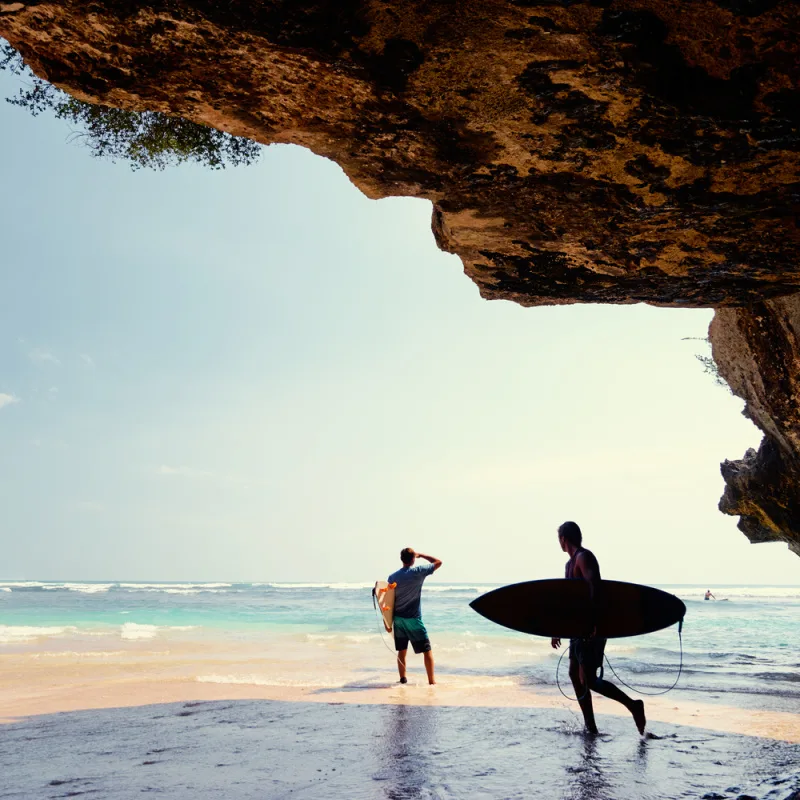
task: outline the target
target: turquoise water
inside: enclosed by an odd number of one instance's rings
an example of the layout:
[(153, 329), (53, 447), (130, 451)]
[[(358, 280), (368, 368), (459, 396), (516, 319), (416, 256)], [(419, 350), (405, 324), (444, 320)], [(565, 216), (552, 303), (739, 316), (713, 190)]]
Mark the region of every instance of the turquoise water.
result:
[[(0, 582), (0, 653), (21, 648), (47, 650), (66, 637), (99, 634), (127, 639), (168, 638), (174, 631), (200, 636), (264, 639), (266, 635), (320, 636), (335, 642), (338, 637), (373, 639), (381, 629), (371, 602), (370, 584), (67, 583), (31, 582)], [(786, 703), (800, 710), (800, 656), (797, 651), (798, 621), (800, 617), (800, 587), (736, 586), (713, 587), (717, 601), (703, 601), (704, 586), (661, 586), (682, 598), (688, 607), (683, 634), (683, 670), (678, 689), (739, 695), (744, 706), (748, 697), (770, 697), (784, 709)], [(443, 659), (452, 673), (476, 671), (478, 667), (460, 654), (481, 652), (480, 672), (497, 676), (512, 675), (529, 684), (553, 685), (554, 677), (553, 655), (539, 647), (540, 656), (520, 664), (520, 647), (529, 647), (536, 640), (489, 623), (470, 609), (468, 602), (495, 585), (431, 584), (423, 592), (423, 613), (435, 647), (442, 642)], [(647, 636), (610, 642), (607, 655), (621, 679), (646, 691), (657, 691), (673, 683), (682, 657), (676, 627)]]

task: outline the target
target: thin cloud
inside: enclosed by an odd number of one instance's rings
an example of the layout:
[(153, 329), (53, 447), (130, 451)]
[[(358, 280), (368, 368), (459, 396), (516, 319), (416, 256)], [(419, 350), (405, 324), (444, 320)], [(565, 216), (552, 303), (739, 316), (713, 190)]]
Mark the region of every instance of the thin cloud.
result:
[(28, 357), (32, 362), (42, 364), (50, 364), (60, 366), (61, 362), (52, 351), (42, 348), (35, 348), (28, 351)]
[(187, 466), (171, 466), (162, 464), (156, 470), (158, 474), (168, 476), (175, 476), (191, 478), (204, 478), (213, 477), (213, 473)]
[(0, 393), (0, 409), (12, 404), (20, 402), (20, 399), (14, 395), (6, 393)]
[(96, 366), (94, 360), (91, 355), (85, 353), (81, 353), (80, 358), (85, 365), (90, 368), (94, 368)]

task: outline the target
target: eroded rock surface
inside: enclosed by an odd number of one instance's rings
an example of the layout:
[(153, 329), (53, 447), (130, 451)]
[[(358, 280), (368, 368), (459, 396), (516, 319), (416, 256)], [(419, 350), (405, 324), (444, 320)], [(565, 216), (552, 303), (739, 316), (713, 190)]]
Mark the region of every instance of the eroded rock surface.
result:
[(766, 435), (758, 451), (748, 450), (742, 460), (723, 462), (722, 471), (727, 486), (719, 507), (723, 512), (740, 516), (739, 527), (752, 542), (784, 541), (800, 556), (800, 407), (800, 294), (740, 308), (719, 309), (710, 328), (714, 357), (721, 373), (735, 393), (746, 400), (745, 413)]
[(773, 370), (797, 368), (785, 347), (791, 309), (778, 298), (800, 291), (798, 208), (800, 185), (800, 6), (792, 0), (456, 0), (435, 3), (403, 0), (165, 0), (161, 2), (0, 0), (0, 31), (39, 75), (84, 100), (132, 109), (157, 109), (267, 143), (293, 142), (337, 161), (367, 196), (412, 195), (434, 201), (433, 228), (440, 247), (458, 254), (483, 295), (529, 305), (580, 302), (632, 302), (722, 308), (715, 350), (724, 372), (768, 437), (761, 453), (725, 466), (728, 483), (723, 510), (743, 515), (742, 527), (753, 540), (780, 534), (800, 542), (796, 497), (800, 481), (796, 433), (798, 386)]

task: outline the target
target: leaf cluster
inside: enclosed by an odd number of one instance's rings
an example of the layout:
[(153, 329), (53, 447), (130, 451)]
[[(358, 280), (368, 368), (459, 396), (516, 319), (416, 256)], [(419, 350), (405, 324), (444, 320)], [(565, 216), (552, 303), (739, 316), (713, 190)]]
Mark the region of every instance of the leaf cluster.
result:
[[(726, 389), (730, 394), (734, 394), (732, 390), (720, 373), (718, 366), (711, 355), (695, 354), (695, 357), (703, 367), (703, 372), (712, 376), (716, 384)], [(711, 343), (709, 337), (682, 337), (684, 341), (690, 340), (699, 341), (703, 341), (710, 349)]]
[(260, 145), (255, 142), (177, 117), (154, 111), (137, 112), (88, 103), (76, 99), (35, 75), (26, 68), (20, 54), (8, 44), (0, 42), (0, 69), (26, 78), (28, 82), (15, 96), (6, 100), (12, 104), (28, 110), (34, 117), (47, 111), (77, 127), (70, 139), (79, 141), (88, 148), (92, 156), (128, 162), (134, 170), (141, 168), (163, 169), (168, 166), (188, 162), (195, 162), (213, 169), (253, 164), (260, 155)]

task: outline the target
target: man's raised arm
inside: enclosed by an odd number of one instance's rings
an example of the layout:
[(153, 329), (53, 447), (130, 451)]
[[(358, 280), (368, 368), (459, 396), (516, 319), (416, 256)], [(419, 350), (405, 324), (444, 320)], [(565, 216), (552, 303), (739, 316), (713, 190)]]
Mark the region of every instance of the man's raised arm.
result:
[(417, 557), (424, 559), (433, 564), (433, 571), (438, 570), (442, 565), (442, 561), (433, 557), (417, 552)]

